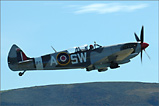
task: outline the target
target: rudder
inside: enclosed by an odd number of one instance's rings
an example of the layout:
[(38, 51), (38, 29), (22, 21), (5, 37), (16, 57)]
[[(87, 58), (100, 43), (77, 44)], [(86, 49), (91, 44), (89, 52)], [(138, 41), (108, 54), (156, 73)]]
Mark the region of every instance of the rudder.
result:
[(14, 71), (17, 71), (18, 69), (18, 63), (26, 60), (29, 59), (25, 54), (17, 45), (13, 44), (9, 52), (8, 57), (8, 64), (10, 69)]

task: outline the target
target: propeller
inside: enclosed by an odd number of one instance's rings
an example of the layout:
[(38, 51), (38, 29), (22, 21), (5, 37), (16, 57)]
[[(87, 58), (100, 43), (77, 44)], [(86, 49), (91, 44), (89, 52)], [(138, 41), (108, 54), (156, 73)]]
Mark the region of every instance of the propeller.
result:
[(149, 45), (149, 44), (144, 42), (144, 27), (143, 25), (141, 31), (140, 36), (140, 40), (136, 33), (134, 33), (135, 37), (137, 42), (140, 42), (141, 48), (141, 63), (142, 61), (142, 51), (143, 49), (150, 60), (150, 57), (145, 50)]
[(137, 35), (138, 34), (134, 33), (136, 39), (139, 43), (140, 40)]

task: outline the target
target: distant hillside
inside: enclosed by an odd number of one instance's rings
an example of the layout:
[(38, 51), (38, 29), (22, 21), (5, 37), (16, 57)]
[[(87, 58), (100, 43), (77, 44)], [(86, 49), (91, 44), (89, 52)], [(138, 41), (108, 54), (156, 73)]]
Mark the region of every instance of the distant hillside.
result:
[(35, 87), (18, 89), (6, 91), (0, 93), (1, 101), (1, 106), (159, 106), (159, 84), (155, 83), (148, 83), (128, 82), (95, 82), (93, 83), (74, 84), (58, 85), (52, 85)]

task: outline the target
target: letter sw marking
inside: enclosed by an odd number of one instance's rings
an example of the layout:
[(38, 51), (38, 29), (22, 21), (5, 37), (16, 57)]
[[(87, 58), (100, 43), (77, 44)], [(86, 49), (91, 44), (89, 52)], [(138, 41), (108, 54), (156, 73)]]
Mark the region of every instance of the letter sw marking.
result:
[[(83, 53), (72, 54), (71, 57), (72, 64), (78, 64), (80, 62), (81, 63), (86, 62), (87, 53), (85, 52)], [(79, 60), (79, 61), (78, 62), (78, 60)]]

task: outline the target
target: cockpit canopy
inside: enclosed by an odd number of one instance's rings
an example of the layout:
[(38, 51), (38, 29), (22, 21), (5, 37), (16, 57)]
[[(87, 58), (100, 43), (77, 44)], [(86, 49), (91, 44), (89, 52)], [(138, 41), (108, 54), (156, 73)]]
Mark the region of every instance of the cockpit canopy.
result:
[(96, 49), (100, 47), (103, 47), (95, 43), (93, 47), (93, 45), (89, 45), (89, 46), (86, 44), (82, 46), (70, 48), (66, 50), (70, 53), (71, 53), (83, 51), (92, 50)]

